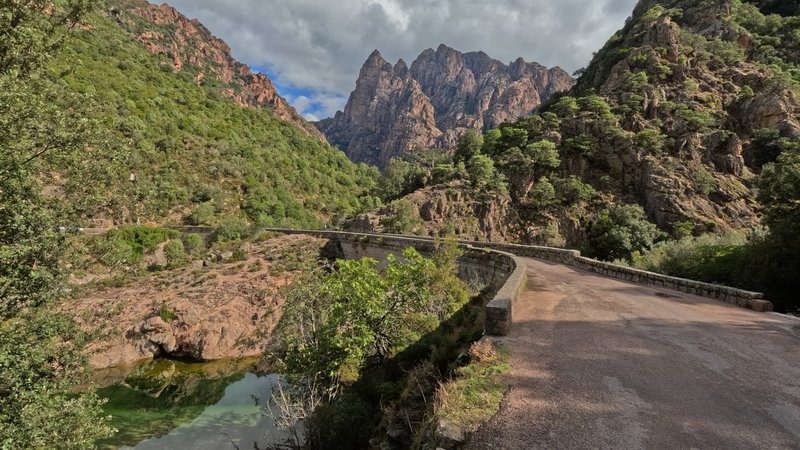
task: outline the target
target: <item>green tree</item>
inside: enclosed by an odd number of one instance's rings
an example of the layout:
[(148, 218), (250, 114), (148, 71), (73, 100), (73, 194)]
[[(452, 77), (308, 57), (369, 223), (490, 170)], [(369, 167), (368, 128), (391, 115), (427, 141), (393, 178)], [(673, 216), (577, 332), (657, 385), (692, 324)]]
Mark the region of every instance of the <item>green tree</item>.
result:
[(477, 154), (468, 162), (467, 170), (472, 186), (477, 189), (490, 191), (498, 187), (498, 183), (502, 183), (500, 177), (491, 158), (482, 154)]
[(530, 200), (533, 205), (541, 207), (546, 207), (554, 203), (556, 194), (554, 186), (550, 182), (547, 177), (542, 177), (534, 186), (529, 195)]
[(664, 237), (663, 233), (659, 231), (655, 224), (648, 221), (643, 209), (637, 205), (623, 205), (614, 207), (599, 216), (589, 227), (589, 242), (591, 255), (605, 260), (623, 259), (630, 260), (634, 252), (643, 252), (650, 249), (654, 243)]
[(411, 234), (417, 231), (423, 222), (415, 205), (407, 199), (401, 199), (393, 202), (388, 206), (386, 215), (382, 222), (385, 232), (399, 234)]
[(29, 448), (79, 449), (92, 447), (95, 439), (110, 434), (107, 419), (100, 418), (100, 402), (93, 394), (75, 395), (70, 392), (86, 371), (86, 361), (82, 354), (82, 336), (68, 318), (49, 312), (50, 306), (61, 295), (62, 263), (65, 246), (65, 234), (59, 231), (59, 225), (65, 225), (55, 203), (41, 194), (43, 183), (54, 183), (51, 174), (57, 170), (71, 172), (80, 180), (78, 169), (92, 165), (91, 158), (99, 143), (94, 133), (94, 123), (86, 118), (83, 99), (48, 79), (41, 69), (57, 49), (65, 34), (92, 5), (92, 1), (76, 0), (49, 1), (34, 0), (25, 2), (6, 2), (0, 5), (0, 449)]
[(279, 343), (270, 353), (284, 376), (306, 396), (316, 395), (330, 401), (338, 395), (343, 387), (356, 381), (365, 367), (381, 366), (386, 359), (396, 356), (436, 329), (440, 323), (464, 306), (469, 300), (468, 288), (458, 277), (457, 259), (461, 253), (454, 240), (439, 245), (433, 259), (424, 258), (413, 248), (404, 249), (401, 258), (389, 256), (385, 269), (377, 270), (378, 262), (370, 258), (337, 261), (333, 271), (314, 269), (305, 271), (299, 280), (284, 291), (285, 310), (277, 331)]
[(551, 107), (552, 111), (560, 117), (564, 118), (568, 118), (572, 117), (580, 111), (577, 100), (573, 97), (568, 96), (564, 96), (556, 103)]
[(468, 129), (459, 138), (457, 144), (454, 159), (455, 163), (463, 162), (465, 163), (471, 159), (475, 155), (480, 152), (483, 145), (483, 138), (476, 130)]
[(755, 131), (753, 142), (749, 152), (751, 156), (752, 163), (756, 168), (760, 168), (768, 163), (776, 161), (779, 155), (792, 148), (796, 148), (800, 147), (800, 141), (790, 139), (781, 137), (779, 129), (769, 128), (763, 128)]
[(547, 140), (542, 140), (527, 145), (522, 149), (515, 147), (508, 150), (499, 158), (502, 169), (510, 181), (512, 192), (520, 200), (526, 198), (536, 179), (545, 175), (549, 171), (556, 168), (561, 164), (556, 144)]
[(389, 202), (407, 195), (424, 186), (427, 181), (426, 175), (422, 168), (409, 162), (401, 158), (392, 158), (387, 166), (382, 172), (377, 185), (377, 195), (385, 202)]
[(764, 166), (760, 179), (758, 199), (763, 205), (765, 220), (773, 232), (800, 241), (800, 144), (782, 153), (774, 163), (770, 163)]

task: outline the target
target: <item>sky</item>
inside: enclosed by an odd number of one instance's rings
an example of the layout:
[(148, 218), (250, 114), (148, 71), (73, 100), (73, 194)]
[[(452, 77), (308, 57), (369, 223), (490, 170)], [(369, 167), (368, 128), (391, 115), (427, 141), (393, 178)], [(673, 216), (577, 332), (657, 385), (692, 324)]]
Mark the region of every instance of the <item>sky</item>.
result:
[(463, 52), (482, 50), (492, 57), (507, 63), (520, 57), (549, 67), (560, 66), (570, 73), (588, 64), (592, 56), (623, 23), (633, 10), (636, 0), (166, 0), (189, 18), (198, 18), (213, 34), (222, 39), (232, 48), (234, 57), (269, 76), (284, 97), (310, 121), (330, 117), (344, 106), (357, 78), (360, 67), (375, 48), (392, 64), (402, 57), (409, 65), (426, 48), (435, 48), (442, 43)]

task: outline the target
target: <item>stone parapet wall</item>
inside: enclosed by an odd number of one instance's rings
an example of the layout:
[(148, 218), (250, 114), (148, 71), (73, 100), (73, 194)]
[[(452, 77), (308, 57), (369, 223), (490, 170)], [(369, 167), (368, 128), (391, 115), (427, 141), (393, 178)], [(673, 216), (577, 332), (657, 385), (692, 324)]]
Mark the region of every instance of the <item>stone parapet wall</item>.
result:
[[(580, 251), (539, 246), (471, 241), (458, 241), (465, 250), (461, 263), (462, 280), (477, 280), (497, 291), (487, 306), (487, 335), (506, 335), (510, 326), (515, 304), (525, 280), (525, 265), (518, 257), (528, 257), (547, 260), (580, 268), (608, 277), (657, 287), (661, 287), (714, 299), (764, 312), (773, 310), (772, 303), (764, 299), (763, 294), (730, 287), (670, 276), (613, 264), (581, 256)], [(399, 254), (409, 245), (428, 255), (435, 249), (435, 239), (427, 237), (358, 233), (335, 231), (317, 231), (282, 229), (266, 229), (270, 231), (291, 234), (308, 234), (354, 245), (361, 245), (366, 250), (361, 254), (354, 252), (346, 257), (372, 256), (380, 260), (391, 254)]]
[(764, 294), (726, 286), (670, 276), (618, 265), (581, 256), (579, 251), (536, 246), (499, 243), (475, 243), (468, 241), (462, 242), (508, 252), (518, 256), (538, 258), (569, 265), (600, 274), (607, 277), (658, 287), (662, 287), (678, 291), (714, 299), (764, 312), (773, 310), (773, 306), (770, 301), (764, 300)]
[[(486, 317), (485, 334), (495, 336), (502, 336), (508, 334), (512, 322), (514, 308), (526, 279), (524, 262), (514, 255), (503, 251), (482, 247), (480, 243), (459, 243), (464, 252), (459, 261), (459, 276), (465, 281), (478, 284), (490, 299), (486, 306)], [(425, 255), (430, 255), (436, 250), (436, 241), (432, 238), (342, 232), (281, 229), (265, 229), (268, 231), (289, 234), (306, 234), (335, 241), (339, 246), (339, 252), (347, 259), (358, 259), (364, 257), (369, 257), (379, 261), (379, 268), (385, 264), (389, 254), (399, 257), (406, 248), (413, 247)]]

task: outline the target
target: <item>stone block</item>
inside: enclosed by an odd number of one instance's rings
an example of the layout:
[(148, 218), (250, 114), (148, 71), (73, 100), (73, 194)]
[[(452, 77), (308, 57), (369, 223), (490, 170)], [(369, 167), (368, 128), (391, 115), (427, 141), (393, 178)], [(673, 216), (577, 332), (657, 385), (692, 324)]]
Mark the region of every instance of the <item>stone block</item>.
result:
[(749, 309), (759, 312), (769, 312), (773, 311), (773, 304), (766, 300), (750, 300), (747, 305)]

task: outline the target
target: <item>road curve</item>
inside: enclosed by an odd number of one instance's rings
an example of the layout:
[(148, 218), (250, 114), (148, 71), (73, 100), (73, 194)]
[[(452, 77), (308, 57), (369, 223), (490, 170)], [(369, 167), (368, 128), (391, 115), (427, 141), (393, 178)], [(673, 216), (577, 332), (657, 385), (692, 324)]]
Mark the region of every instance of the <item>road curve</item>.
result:
[(468, 449), (639, 449), (708, 448), (731, 449), (800, 448), (800, 321), (773, 314), (759, 313), (693, 295), (605, 278), (576, 268), (539, 260), (523, 258), (527, 266), (528, 285), (518, 304), (510, 334), (503, 340), (511, 355), (510, 390), (498, 415), (474, 434)]

